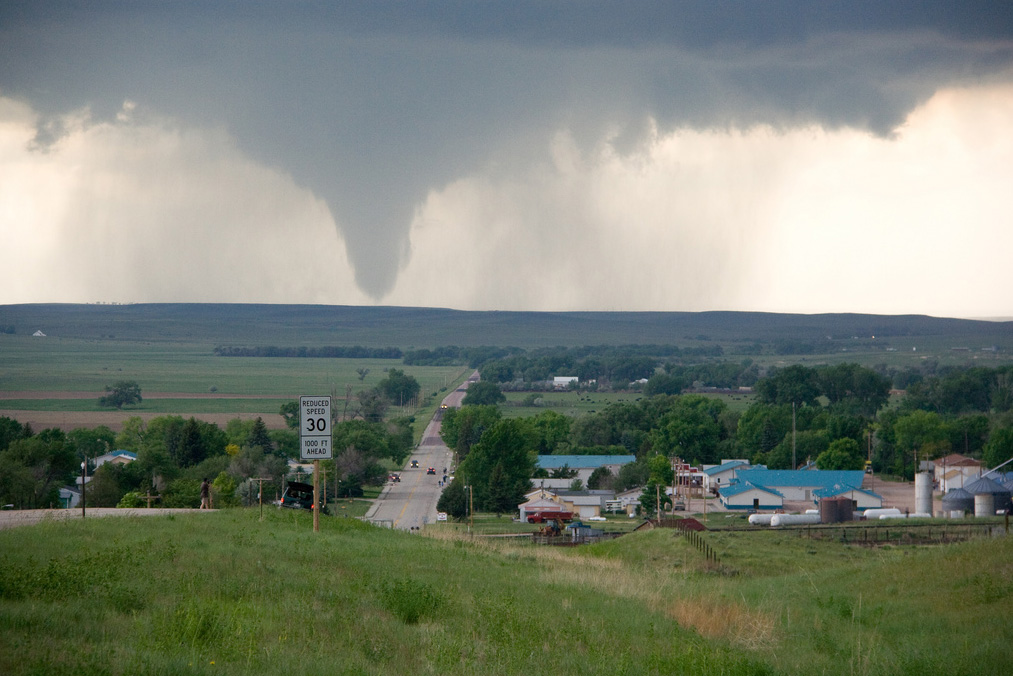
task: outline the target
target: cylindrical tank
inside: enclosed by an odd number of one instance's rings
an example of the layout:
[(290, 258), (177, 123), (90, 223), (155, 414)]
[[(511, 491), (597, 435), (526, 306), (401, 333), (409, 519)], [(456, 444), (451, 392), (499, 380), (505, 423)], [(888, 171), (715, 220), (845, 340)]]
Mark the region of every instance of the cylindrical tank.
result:
[[(992, 494), (992, 502), (990, 511), (990, 515), (994, 515), (997, 510), (1005, 510), (1010, 508), (1010, 492), (999, 483), (988, 477), (982, 477), (964, 486), (965, 490), (974, 495), (977, 500), (978, 495), (987, 494)], [(974, 515), (979, 516), (978, 511), (976, 506)]]
[(776, 514), (772, 517), (770, 525), (773, 527), (792, 525), (820, 524), (820, 514)]
[(932, 487), (932, 477), (930, 473), (926, 472), (922, 472), (915, 475), (915, 511), (919, 513), (932, 513), (933, 492)]
[(775, 514), (753, 514), (748, 517), (748, 523), (751, 525), (760, 525), (769, 526), (774, 515)]
[(931, 513), (916, 512), (908, 514), (903, 513), (891, 514), (884, 514), (879, 516), (879, 520), (914, 518), (932, 518)]
[(869, 520), (874, 520), (885, 514), (901, 514), (901, 509), (895, 508), (874, 508), (866, 509), (864, 513), (865, 518)]
[(837, 496), (839, 497), (821, 499), (819, 503), (819, 514), (822, 523), (839, 523), (853, 520), (852, 500), (846, 496)]
[(960, 514), (973, 512), (974, 508), (974, 496), (963, 488), (955, 488), (946, 493), (942, 499), (942, 508), (945, 513), (949, 513), (952, 519), (953, 513), (960, 513)]
[(979, 493), (974, 496), (974, 513), (976, 517), (986, 517), (995, 515), (994, 501), (994, 497), (992, 493)]

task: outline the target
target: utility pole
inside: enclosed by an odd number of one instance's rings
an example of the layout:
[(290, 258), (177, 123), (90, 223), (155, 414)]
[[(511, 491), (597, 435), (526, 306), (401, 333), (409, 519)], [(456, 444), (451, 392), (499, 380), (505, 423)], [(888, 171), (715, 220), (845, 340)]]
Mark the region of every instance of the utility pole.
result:
[(84, 519), (86, 515), (86, 477), (87, 457), (86, 455), (82, 464), (81, 502), (82, 519)]
[(797, 469), (796, 454), (796, 405), (794, 401), (792, 403), (792, 468), (793, 470)]

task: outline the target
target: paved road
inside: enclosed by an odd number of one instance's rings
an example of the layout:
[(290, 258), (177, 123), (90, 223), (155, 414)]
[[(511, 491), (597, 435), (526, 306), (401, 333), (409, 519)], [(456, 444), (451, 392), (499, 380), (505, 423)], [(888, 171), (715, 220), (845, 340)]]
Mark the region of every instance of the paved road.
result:
[[(413, 452), (401, 473), (401, 481), (388, 484), (364, 518), (375, 523), (405, 530), (421, 529), (425, 524), (436, 521), (437, 515), (436, 505), (442, 490), (439, 484), (443, 477), (444, 467), (449, 471), (452, 466), (452, 453), (440, 438), (441, 417), (439, 410), (427, 427), (418, 446)], [(477, 370), (462, 387), (449, 394), (442, 403), (448, 407), (460, 407), (467, 385), (478, 380)], [(427, 474), (430, 467), (434, 468), (436, 474)], [(411, 468), (412, 461), (417, 461), (418, 468)]]

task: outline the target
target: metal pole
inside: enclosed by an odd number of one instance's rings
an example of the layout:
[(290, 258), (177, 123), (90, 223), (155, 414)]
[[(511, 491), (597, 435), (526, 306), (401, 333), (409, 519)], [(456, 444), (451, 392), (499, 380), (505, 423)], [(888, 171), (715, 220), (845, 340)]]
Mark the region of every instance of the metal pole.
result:
[(87, 456), (82, 463), (82, 472), (81, 499), (82, 519), (84, 519), (86, 515), (86, 476)]
[(314, 489), (313, 512), (313, 532), (319, 532), (319, 498), (320, 494), (319, 487), (319, 475), (320, 463), (319, 459), (314, 459), (314, 468), (313, 485)]

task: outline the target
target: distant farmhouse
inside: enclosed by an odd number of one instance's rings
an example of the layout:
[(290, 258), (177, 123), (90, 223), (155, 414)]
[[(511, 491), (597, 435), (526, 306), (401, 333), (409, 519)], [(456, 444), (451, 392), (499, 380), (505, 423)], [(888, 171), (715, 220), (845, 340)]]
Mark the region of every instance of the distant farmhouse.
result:
[(579, 382), (579, 378), (576, 376), (557, 376), (553, 378), (553, 388), (556, 390), (561, 390), (568, 389), (572, 384), (576, 386)]

